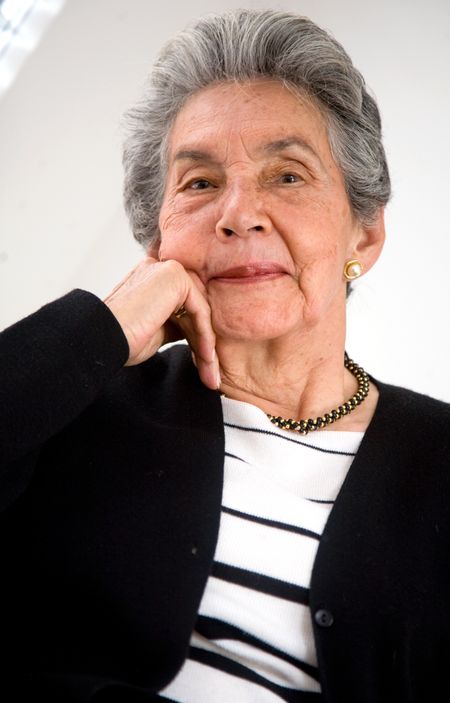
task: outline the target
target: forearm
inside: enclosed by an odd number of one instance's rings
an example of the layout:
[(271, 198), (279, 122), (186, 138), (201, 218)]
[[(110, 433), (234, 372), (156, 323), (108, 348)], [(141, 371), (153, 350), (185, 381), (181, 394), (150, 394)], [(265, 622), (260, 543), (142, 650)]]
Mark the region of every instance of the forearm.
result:
[(0, 336), (0, 470), (6, 470), (10, 462), (21, 458), (38, 447), (72, 420), (90, 404), (108, 380), (124, 365), (128, 358), (128, 345), (119, 324), (108, 308), (95, 295), (77, 289), (8, 328)]

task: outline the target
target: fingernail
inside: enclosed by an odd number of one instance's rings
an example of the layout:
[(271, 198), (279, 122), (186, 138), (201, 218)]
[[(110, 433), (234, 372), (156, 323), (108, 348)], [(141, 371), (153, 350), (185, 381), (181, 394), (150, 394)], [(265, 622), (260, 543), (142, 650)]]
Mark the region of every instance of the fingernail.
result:
[(194, 353), (191, 353), (192, 360), (195, 367), (197, 368), (197, 365)]
[(216, 376), (216, 386), (219, 391), (221, 384), (221, 380), (220, 371), (217, 371)]

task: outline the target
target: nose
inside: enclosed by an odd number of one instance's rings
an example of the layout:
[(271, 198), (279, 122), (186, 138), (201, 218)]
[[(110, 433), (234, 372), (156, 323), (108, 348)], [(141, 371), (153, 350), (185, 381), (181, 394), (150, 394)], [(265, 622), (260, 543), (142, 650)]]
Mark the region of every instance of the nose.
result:
[(269, 234), (272, 229), (272, 224), (264, 206), (263, 194), (254, 188), (235, 185), (233, 188), (227, 189), (220, 204), (221, 210), (216, 226), (216, 236), (222, 240), (227, 240), (234, 236), (242, 238), (251, 236), (256, 233)]

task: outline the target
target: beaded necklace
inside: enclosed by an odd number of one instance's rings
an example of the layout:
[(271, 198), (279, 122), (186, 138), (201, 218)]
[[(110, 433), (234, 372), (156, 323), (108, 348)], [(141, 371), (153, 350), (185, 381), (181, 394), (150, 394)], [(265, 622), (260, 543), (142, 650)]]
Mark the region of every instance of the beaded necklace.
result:
[(310, 432), (315, 431), (333, 423), (350, 413), (364, 401), (369, 392), (369, 377), (362, 367), (348, 357), (347, 353), (345, 353), (344, 360), (344, 365), (352, 374), (357, 379), (358, 385), (358, 390), (348, 401), (327, 413), (314, 419), (302, 420), (287, 419), (267, 413), (266, 414), (270, 421), (279, 428), (296, 432), (302, 435), (306, 435)]

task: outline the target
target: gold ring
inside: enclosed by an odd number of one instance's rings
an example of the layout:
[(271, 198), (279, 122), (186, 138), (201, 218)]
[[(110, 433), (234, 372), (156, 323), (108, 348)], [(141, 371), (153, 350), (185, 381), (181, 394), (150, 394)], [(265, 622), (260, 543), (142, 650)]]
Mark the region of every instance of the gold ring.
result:
[(186, 309), (185, 309), (184, 305), (182, 305), (174, 312), (174, 316), (178, 319), (179, 319), (188, 314)]

